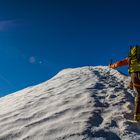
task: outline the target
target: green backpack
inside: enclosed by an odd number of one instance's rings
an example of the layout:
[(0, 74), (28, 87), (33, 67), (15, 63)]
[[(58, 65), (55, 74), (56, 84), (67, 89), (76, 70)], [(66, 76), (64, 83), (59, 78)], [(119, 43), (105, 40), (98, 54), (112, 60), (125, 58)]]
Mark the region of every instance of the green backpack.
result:
[(130, 48), (130, 52), (128, 57), (130, 62), (129, 63), (129, 73), (138, 72), (140, 72), (140, 46), (135, 46)]

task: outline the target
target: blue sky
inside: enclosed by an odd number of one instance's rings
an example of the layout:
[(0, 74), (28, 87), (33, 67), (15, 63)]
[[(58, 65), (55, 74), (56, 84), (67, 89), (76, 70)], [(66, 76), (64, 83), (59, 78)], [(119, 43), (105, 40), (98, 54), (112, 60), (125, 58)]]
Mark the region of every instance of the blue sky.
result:
[[(108, 65), (111, 58), (116, 61), (128, 56), (129, 46), (132, 45), (139, 44), (140, 40), (140, 13), (139, 8), (140, 2), (136, 0), (85, 0), (16, 0), (5, 0), (0, 2), (0, 90), (0, 96), (3, 96), (29, 86), (36, 85), (49, 79), (62, 69), (67, 68), (72, 68), (86, 66)], [(127, 73), (127, 67), (119, 68), (120, 71)]]

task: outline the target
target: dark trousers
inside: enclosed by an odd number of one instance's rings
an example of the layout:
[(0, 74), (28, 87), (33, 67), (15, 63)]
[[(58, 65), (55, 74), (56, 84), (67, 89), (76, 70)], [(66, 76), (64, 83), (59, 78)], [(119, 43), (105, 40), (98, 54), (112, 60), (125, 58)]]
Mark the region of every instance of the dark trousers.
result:
[(134, 72), (136, 73), (131, 73), (131, 83), (136, 94), (135, 98), (135, 102), (134, 115), (140, 115), (140, 72)]

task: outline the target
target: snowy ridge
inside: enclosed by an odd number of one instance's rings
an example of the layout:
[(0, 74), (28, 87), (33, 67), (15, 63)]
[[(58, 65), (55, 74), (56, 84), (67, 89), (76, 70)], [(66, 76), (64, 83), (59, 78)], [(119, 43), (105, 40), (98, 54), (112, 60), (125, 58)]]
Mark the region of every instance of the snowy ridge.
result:
[(36, 86), (30, 87), (7, 96), (0, 98), (0, 140), (68, 140), (127, 140), (140, 140), (140, 130), (136, 123), (132, 121), (132, 112), (134, 103), (133, 92), (127, 88), (127, 84), (130, 78), (119, 73), (118, 71), (101, 66), (95, 67), (89, 66), (91, 67), (85, 67), (73, 69), (67, 69), (60, 72), (50, 80)]

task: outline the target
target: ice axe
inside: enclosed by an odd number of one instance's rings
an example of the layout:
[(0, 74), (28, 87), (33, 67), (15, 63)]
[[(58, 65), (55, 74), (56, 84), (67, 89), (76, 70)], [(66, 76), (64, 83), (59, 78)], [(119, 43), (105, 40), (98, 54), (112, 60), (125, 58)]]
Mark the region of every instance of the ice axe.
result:
[(111, 58), (110, 61), (109, 65), (110, 67), (113, 63), (113, 60)]

